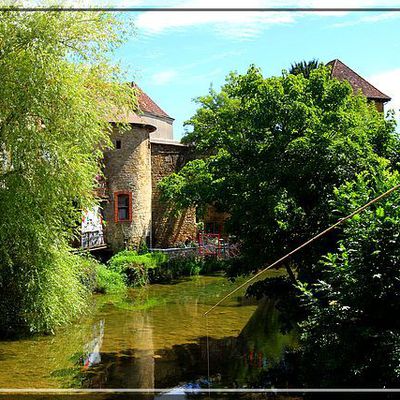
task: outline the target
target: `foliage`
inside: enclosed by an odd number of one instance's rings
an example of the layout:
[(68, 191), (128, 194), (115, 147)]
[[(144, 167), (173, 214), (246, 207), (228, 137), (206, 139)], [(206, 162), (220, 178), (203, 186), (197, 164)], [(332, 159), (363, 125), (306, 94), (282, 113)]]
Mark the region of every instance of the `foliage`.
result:
[(303, 61), (292, 64), (289, 70), (289, 73), (295, 75), (302, 74), (305, 78), (309, 78), (310, 76), (311, 71), (318, 68), (318, 67), (322, 65), (317, 59), (315, 59), (308, 61), (309, 62), (303, 60)]
[[(321, 280), (314, 286), (302, 284), (303, 299), (310, 314), (307, 320), (302, 324), (304, 352), (302, 363), (305, 383), (310, 387), (350, 387), (393, 387), (399, 384), (400, 372), (400, 325), (397, 317), (400, 311), (400, 206), (400, 194), (398, 190), (390, 196), (380, 201), (346, 223), (337, 251), (328, 254), (323, 260), (324, 272)], [(378, 175), (360, 174), (355, 181), (345, 184), (336, 191), (336, 206), (343, 214), (350, 208), (354, 209), (400, 182), (400, 174), (384, 171)]]
[(160, 265), (159, 267), (150, 271), (150, 282), (168, 282), (182, 277), (212, 274), (216, 272), (222, 271), (226, 268), (227, 264), (226, 260), (213, 257), (201, 257), (194, 253), (181, 256), (183, 255), (171, 257)]
[(149, 270), (154, 269), (158, 267), (167, 260), (167, 256), (165, 254), (156, 252), (143, 254), (139, 255), (136, 251), (129, 250), (125, 250), (116, 254), (109, 260), (108, 265), (111, 270), (116, 272), (125, 276), (127, 284), (131, 286), (143, 286), (147, 284), (149, 279), (148, 276)]
[(94, 292), (106, 294), (123, 292), (126, 288), (124, 277), (121, 273), (109, 269), (98, 261), (93, 256), (86, 254), (80, 256), (81, 262), (81, 281), (88, 291), (92, 293)]
[(228, 266), (233, 259), (233, 258), (229, 259), (219, 258), (212, 256), (207, 256), (202, 258), (201, 270), (200, 273), (203, 274), (207, 275), (208, 274), (212, 274), (216, 272), (225, 271), (228, 267)]
[(18, 263), (18, 268), (13, 268), (13, 264), (2, 265), (2, 272), (0, 276), (1, 295), (0, 300), (0, 333), (4, 336), (9, 336), (17, 334), (42, 332), (53, 333), (55, 328), (69, 321), (86, 309), (86, 300), (89, 292), (82, 283), (82, 272), (85, 266), (85, 262), (79, 255), (71, 255), (67, 248), (49, 248), (46, 254), (35, 254), (29, 259), (35, 262), (32, 266), (22, 262)]
[(114, 293), (123, 292), (126, 288), (126, 287), (123, 275), (115, 271), (108, 269), (105, 265), (99, 264), (96, 269), (97, 275), (96, 285), (94, 289), (95, 292), (107, 294)]
[(0, 12), (0, 73), (2, 80), (0, 91), (0, 203), (2, 207), (2, 222), (0, 226), (0, 306), (3, 318), (0, 323), (0, 334), (22, 329), (32, 332), (49, 331), (78, 314), (83, 308), (82, 286), (78, 278), (81, 259), (68, 254), (68, 246), (79, 223), (82, 209), (91, 207), (94, 203), (94, 192), (103, 148), (110, 145), (108, 117), (116, 113), (123, 119), (124, 111), (134, 106), (133, 88), (120, 84), (119, 70), (108, 63), (109, 54), (121, 40), (120, 33), (124, 26), (112, 14), (100, 13), (43, 12), (39, 13)]
[(164, 253), (158, 252), (139, 254), (135, 251), (129, 250), (125, 250), (118, 253), (111, 258), (108, 263), (108, 268), (113, 271), (124, 276), (125, 280), (129, 286), (143, 286), (150, 282), (168, 282), (175, 279), (186, 276), (193, 276), (201, 274), (207, 274), (220, 271), (226, 267), (226, 261), (209, 257), (200, 257), (196, 254), (192, 254), (175, 256), (169, 256)]
[[(394, 132), (395, 124), (393, 118), (385, 119), (362, 95), (354, 95), (349, 83), (330, 78), (329, 68), (321, 66), (311, 71), (308, 80), (302, 75), (293, 75), (285, 72), (279, 77), (264, 78), (260, 70), (253, 66), (244, 75), (230, 74), (220, 92), (211, 89), (208, 95), (197, 99), (199, 107), (196, 113), (186, 124), (193, 126), (193, 131), (187, 131), (183, 141), (191, 146), (199, 158), (187, 164), (180, 172), (163, 179), (161, 184), (164, 200), (179, 208), (195, 205), (215, 204), (219, 209), (232, 215), (226, 226), (227, 231), (241, 240), (243, 253), (247, 258), (248, 269), (256, 269), (262, 263), (274, 260), (328, 226), (335, 219), (330, 202), (334, 188), (352, 179), (362, 171), (372, 172), (390, 164), (395, 166), (398, 158), (399, 141)], [(310, 273), (309, 268), (326, 250), (335, 246), (336, 236), (330, 235), (293, 259), (303, 277)]]
[(170, 257), (167, 261), (162, 264), (156, 269), (151, 272), (151, 282), (168, 282), (181, 277), (188, 276), (192, 276), (199, 275), (201, 270), (201, 262), (198, 256), (191, 254), (193, 255)]
[(139, 255), (148, 253), (149, 251), (149, 249), (145, 241), (142, 240), (139, 245), (138, 250), (137, 250)]
[(81, 283), (85, 286), (88, 291), (92, 293), (96, 290), (97, 280), (97, 270), (99, 265), (102, 265), (96, 259), (89, 254), (85, 253), (80, 254), (80, 258), (81, 268), (80, 266), (81, 274)]

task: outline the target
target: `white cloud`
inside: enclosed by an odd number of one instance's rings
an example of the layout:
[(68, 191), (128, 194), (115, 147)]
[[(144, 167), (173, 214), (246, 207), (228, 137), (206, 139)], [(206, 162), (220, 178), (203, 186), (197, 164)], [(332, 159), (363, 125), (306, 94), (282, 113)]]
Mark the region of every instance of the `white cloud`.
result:
[[(216, 12), (211, 11), (193, 12), (176, 12), (172, 11), (165, 13), (143, 13), (138, 16), (136, 20), (136, 26), (141, 29), (149, 33), (156, 34), (163, 32), (170, 29), (175, 29), (206, 25), (213, 26), (216, 31), (225, 35), (238, 38), (245, 38), (254, 36), (267, 25), (293, 22), (293, 18), (292, 14), (282, 13), (241, 12), (233, 11)], [(231, 1), (225, 0), (187, 0), (183, 2), (175, 2), (174, 7), (191, 8), (204, 8), (261, 7), (265, 6), (265, 1), (259, 0), (248, 0), (245, 5), (236, 3), (233, 6)]]
[[(347, 12), (318, 12), (312, 14), (303, 12), (290, 13), (286, 12), (249, 12), (227, 11), (177, 12), (172, 11), (168, 12), (141, 12), (135, 19), (136, 25), (144, 35), (151, 35), (160, 34), (173, 29), (186, 29), (198, 26), (208, 26), (221, 35), (237, 39), (247, 40), (256, 37), (264, 30), (278, 24), (291, 24), (307, 16), (314, 15), (337, 18), (351, 15)], [(351, 8), (386, 7), (400, 7), (400, 0), (296, 0), (168, 0), (53, 0), (65, 6), (78, 6), (144, 7), (215, 8), (248, 8), (281, 7), (324, 8)], [(386, 19), (400, 17), (400, 13), (381, 13), (379, 14), (361, 15), (353, 14), (350, 21), (338, 21), (333, 27), (341, 27), (355, 25), (361, 23), (371, 23)], [(31, 5), (35, 6), (43, 4), (43, 0), (25, 0), (24, 5)]]
[[(211, 26), (217, 33), (234, 38), (249, 39), (259, 35), (264, 30), (274, 25), (292, 23), (311, 14), (302, 12), (293, 13), (265, 12), (243, 12), (233, 11), (215, 12), (211, 11), (197, 12), (170, 12), (164, 13), (141, 13), (136, 19), (136, 27), (149, 34), (158, 34), (173, 29), (183, 29), (198, 26)], [(187, 8), (251, 8), (274, 7), (343, 8), (371, 7), (375, 6), (386, 7), (400, 6), (400, 0), (388, 0), (384, 2), (376, 0), (335, 0), (322, 2), (318, 0), (249, 0), (245, 1), (219, 0), (174, 0), (166, 5), (159, 1), (159, 6)], [(312, 15), (336, 17), (350, 14), (345, 12), (319, 12)], [(389, 17), (373, 14), (362, 17), (362, 22), (370, 22)]]
[(385, 110), (392, 109), (396, 110), (396, 114), (397, 120), (400, 116), (399, 110), (400, 108), (400, 68), (396, 68), (398, 69), (394, 69), (370, 76), (366, 79), (384, 93), (393, 99), (386, 105)]
[(171, 69), (172, 70), (167, 70), (163, 71), (153, 74), (152, 79), (151, 77), (152, 82), (156, 85), (164, 85), (170, 82), (177, 76), (177, 72), (176, 71)]
[(400, 13), (398, 12), (388, 12), (384, 13), (381, 13), (368, 15), (361, 17), (357, 19), (353, 19), (349, 21), (339, 22), (332, 25), (332, 27), (337, 28), (338, 28), (357, 25), (365, 23), (370, 23), (384, 21), (397, 18), (400, 18)]

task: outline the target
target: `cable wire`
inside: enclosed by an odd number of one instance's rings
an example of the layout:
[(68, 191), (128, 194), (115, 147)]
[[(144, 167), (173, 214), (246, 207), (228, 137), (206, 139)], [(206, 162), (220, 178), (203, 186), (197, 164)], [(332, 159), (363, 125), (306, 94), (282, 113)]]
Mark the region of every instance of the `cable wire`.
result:
[(334, 224), (329, 227), (323, 231), (314, 236), (310, 239), (299, 246), (274, 262), (259, 272), (232, 291), (225, 296), (214, 305), (210, 309), (203, 314), (206, 316), (219, 305), (233, 294), (261, 275), (268, 270), (276, 266), (287, 259), (291, 256), (321, 237), (325, 235), (331, 231), (344, 222), (350, 219), (354, 216), (360, 213), (373, 204), (378, 201), (387, 196), (396, 190), (400, 188), (400, 184), (398, 184), (367, 203), (350, 214), (345, 217), (340, 219)]

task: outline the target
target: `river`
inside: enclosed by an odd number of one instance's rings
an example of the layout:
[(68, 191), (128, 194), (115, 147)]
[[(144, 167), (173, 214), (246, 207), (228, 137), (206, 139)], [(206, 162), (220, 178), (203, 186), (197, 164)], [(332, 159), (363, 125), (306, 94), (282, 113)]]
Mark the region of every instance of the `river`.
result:
[(267, 371), (277, 366), (285, 349), (296, 347), (296, 336), (294, 332), (283, 334), (279, 328), (278, 312), (271, 301), (263, 300), (259, 303), (246, 299), (240, 291), (215, 309), (206, 320), (204, 313), (223, 296), (238, 285), (240, 281), (232, 282), (221, 276), (203, 276), (182, 280), (172, 284), (158, 284), (139, 289), (130, 289), (126, 295), (94, 295), (90, 312), (75, 323), (60, 330), (53, 336), (46, 336), (10, 341), (0, 341), (0, 388), (166, 388), (197, 388), (210, 386), (216, 388), (238, 388), (253, 387), (260, 384), (260, 377), (264, 377), (263, 385), (269, 385)]

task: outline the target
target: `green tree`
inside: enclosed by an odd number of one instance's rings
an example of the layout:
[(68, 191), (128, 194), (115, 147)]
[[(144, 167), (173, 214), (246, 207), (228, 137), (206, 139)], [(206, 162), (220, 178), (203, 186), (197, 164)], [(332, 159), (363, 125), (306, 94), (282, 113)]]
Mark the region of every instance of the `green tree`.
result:
[(102, 149), (110, 145), (108, 122), (116, 112), (121, 120), (127, 109), (134, 106), (133, 89), (120, 83), (121, 77), (119, 69), (109, 63), (109, 56), (115, 47), (120, 43), (127, 26), (112, 15), (105, 13), (42, 12), (38, 13), (0, 12), (0, 74), (2, 78), (0, 89), (0, 202), (2, 213), (0, 228), (0, 333), (7, 334), (20, 330), (34, 332), (52, 331), (55, 327), (73, 318), (84, 308), (86, 292), (81, 283), (80, 257), (71, 255), (69, 245), (81, 216), (81, 210), (94, 204), (94, 190), (102, 156)]
[[(334, 188), (352, 179), (362, 171), (374, 171), (383, 164), (396, 164), (398, 140), (394, 132), (395, 124), (392, 118), (384, 119), (364, 97), (354, 94), (349, 84), (331, 78), (328, 68), (321, 66), (311, 72), (309, 78), (284, 72), (281, 77), (264, 78), (260, 70), (253, 66), (244, 75), (230, 74), (220, 92), (211, 90), (208, 95), (197, 99), (199, 106), (196, 114), (186, 123), (194, 128), (187, 132), (182, 141), (191, 145), (198, 158), (184, 167), (180, 172), (165, 179), (160, 185), (165, 199), (181, 209), (193, 203), (197, 206), (212, 203), (232, 216), (226, 228), (243, 242), (243, 250), (249, 258), (249, 269), (255, 268), (262, 262), (268, 262), (284, 254), (326, 227), (337, 218), (330, 204)], [(310, 265), (336, 243), (336, 237), (332, 235), (301, 254), (293, 260), (305, 272), (310, 273)]]
[(309, 78), (310, 76), (311, 71), (317, 68), (323, 64), (316, 59), (314, 59), (307, 62), (308, 61), (295, 62), (297, 63), (292, 64), (289, 70), (289, 73), (295, 75), (302, 74), (305, 78)]
[[(303, 296), (310, 316), (302, 324), (303, 358), (301, 362), (304, 382), (309, 387), (397, 387), (400, 377), (400, 324), (397, 318), (400, 311), (400, 207), (400, 192), (396, 191), (385, 199), (380, 201), (346, 223), (337, 250), (327, 255), (323, 260), (324, 271), (318, 284), (311, 286), (303, 286)], [(335, 206), (344, 215), (350, 209), (355, 209), (400, 182), (400, 174), (384, 171), (373, 176), (366, 174), (359, 175), (353, 182), (345, 184), (336, 191)]]

